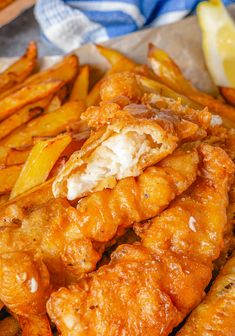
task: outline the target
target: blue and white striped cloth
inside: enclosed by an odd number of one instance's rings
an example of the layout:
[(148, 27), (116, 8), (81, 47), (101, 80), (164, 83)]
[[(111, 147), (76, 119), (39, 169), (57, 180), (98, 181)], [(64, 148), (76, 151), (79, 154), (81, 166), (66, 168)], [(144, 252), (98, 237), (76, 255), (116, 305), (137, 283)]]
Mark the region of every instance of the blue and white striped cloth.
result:
[[(62, 50), (68, 52), (84, 44), (91, 42), (101, 42), (119, 36), (133, 32), (146, 27), (153, 27), (164, 24), (175, 22), (192, 13), (195, 9), (200, 0), (99, 0), (38, 0), (35, 9), (35, 15), (40, 25), (43, 36), (50, 42)], [(222, 0), (227, 5), (235, 2), (235, 0)]]

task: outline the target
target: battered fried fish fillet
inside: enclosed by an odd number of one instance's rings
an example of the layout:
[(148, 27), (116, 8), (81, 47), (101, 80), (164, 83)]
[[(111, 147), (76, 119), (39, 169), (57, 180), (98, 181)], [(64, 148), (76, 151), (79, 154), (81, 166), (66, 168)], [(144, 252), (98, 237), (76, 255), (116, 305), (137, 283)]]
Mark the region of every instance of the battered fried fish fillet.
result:
[(130, 176), (138, 176), (147, 167), (153, 165), (171, 153), (177, 147), (178, 138), (168, 130), (164, 130), (157, 122), (145, 119), (138, 119), (126, 113), (124, 118), (115, 120), (111, 123), (104, 126), (92, 134), (82, 147), (80, 151), (73, 153), (68, 161), (53, 183), (53, 193), (55, 197), (67, 197), (67, 199), (72, 200), (82, 197), (88, 194), (92, 191), (101, 190), (107, 187), (113, 187), (117, 180)]
[(216, 279), (206, 297), (200, 305), (194, 310), (177, 336), (231, 336), (235, 335), (235, 318), (234, 320), (235, 312), (235, 253), (224, 267)]
[(25, 310), (29, 314), (40, 314), (45, 312), (45, 306), (47, 299), (48, 299), (52, 289), (50, 283), (49, 274), (47, 268), (41, 259), (29, 253), (23, 252), (19, 252), (1, 253), (0, 258), (0, 285), (1, 283), (0, 295), (3, 302), (10, 310), (17, 314), (25, 314)]
[(63, 336), (126, 335), (156, 335), (167, 336), (171, 331), (200, 301), (204, 294), (204, 290), (211, 278), (212, 262), (218, 255), (222, 246), (223, 228), (226, 223), (226, 210), (228, 203), (228, 193), (234, 173), (234, 165), (223, 150), (203, 144), (200, 148), (201, 160), (201, 174), (191, 188), (181, 196), (165, 211), (158, 217), (137, 231), (142, 237), (141, 245), (121, 245), (113, 255), (110, 264), (102, 267), (95, 272), (82, 279), (79, 283), (68, 288), (62, 288), (57, 292), (53, 293), (47, 305), (48, 314), (55, 323)]
[[(47, 266), (50, 276), (50, 284), (56, 289), (73, 281), (84, 273), (94, 270), (97, 262), (102, 256), (104, 249), (114, 237), (122, 234), (127, 228), (132, 226), (134, 222), (143, 220), (154, 216), (164, 209), (178, 195), (188, 188), (196, 179), (198, 168), (198, 154), (196, 150), (184, 152), (179, 149), (155, 166), (148, 168), (138, 178), (130, 177), (119, 181), (113, 190), (104, 190), (85, 197), (79, 204), (77, 209), (73, 208), (65, 199), (58, 199), (29, 210), (22, 207), (15, 211), (16, 217), (12, 218), (13, 223), (8, 221), (6, 226), (0, 230), (0, 250), (2, 254), (8, 255), (16, 251), (23, 251), (40, 257), (43, 263)], [(0, 286), (0, 298), (6, 305), (10, 302), (17, 302), (17, 292), (12, 291), (12, 301), (9, 297), (11, 292), (9, 292), (10, 282), (15, 279), (16, 270), (12, 268), (8, 269), (6, 264), (1, 277), (8, 279), (8, 286)], [(21, 315), (28, 315), (28, 300), (21, 308)], [(8, 219), (4, 216), (3, 223)], [(8, 299), (5, 301), (6, 295)]]
[[(98, 129), (102, 126), (107, 124), (118, 118), (118, 119), (125, 118), (126, 113), (130, 114), (138, 119), (143, 119), (152, 120), (160, 125), (164, 130), (177, 135), (180, 143), (187, 141), (193, 141), (205, 138), (207, 134), (206, 129), (210, 126), (211, 115), (206, 109), (201, 111), (181, 106), (180, 101), (175, 101), (170, 104), (170, 108), (159, 106), (152, 107), (149, 103), (137, 104), (130, 104), (125, 106), (123, 111), (117, 103), (107, 103), (101, 102), (99, 106), (91, 106), (82, 114), (81, 118), (93, 129)], [(147, 100), (146, 96), (143, 97)]]

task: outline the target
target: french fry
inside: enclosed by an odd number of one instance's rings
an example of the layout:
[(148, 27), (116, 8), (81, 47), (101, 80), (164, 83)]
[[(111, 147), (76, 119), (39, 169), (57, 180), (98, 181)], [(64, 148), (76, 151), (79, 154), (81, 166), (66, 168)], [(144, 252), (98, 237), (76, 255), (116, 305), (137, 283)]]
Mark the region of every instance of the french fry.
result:
[(60, 132), (64, 132), (69, 125), (79, 120), (81, 113), (86, 109), (85, 103), (81, 101), (78, 102), (69, 102), (65, 104), (57, 110), (47, 114), (38, 117), (32, 120), (27, 124), (21, 128), (16, 130), (9, 135), (0, 142), (0, 158), (2, 158), (2, 154), (9, 151), (9, 148), (24, 148), (25, 146), (29, 146), (33, 144), (33, 137), (46, 136), (57, 136)]
[(52, 336), (52, 333), (49, 321), (46, 315), (44, 316), (39, 316), (32, 315), (28, 317), (18, 316), (19, 323), (22, 330), (22, 336)]
[(6, 195), (0, 195), (0, 206), (6, 203), (7, 201), (8, 203), (9, 198), (9, 194), (4, 194)]
[(89, 66), (87, 65), (83, 65), (85, 66), (81, 67), (80, 72), (74, 82), (71, 93), (69, 99), (70, 100), (82, 100), (87, 98), (89, 86)]
[(6, 160), (5, 165), (6, 163), (6, 166), (16, 165), (21, 164), (25, 162), (29, 154), (31, 149), (29, 149), (21, 150), (12, 148), (12, 149), (9, 150)]
[(46, 108), (45, 107), (45, 112), (48, 113), (49, 113), (56, 110), (60, 108), (62, 104), (61, 99), (57, 96), (59, 95), (55, 95), (50, 102)]
[(25, 163), (15, 184), (10, 195), (10, 199), (15, 197), (36, 186), (45, 182), (51, 170), (61, 154), (69, 144), (72, 140), (70, 135), (60, 135), (55, 138), (45, 141), (39, 141), (32, 149)]
[(225, 99), (227, 103), (233, 106), (235, 106), (235, 90), (234, 88), (224, 87), (219, 87), (220, 94), (221, 94), (224, 99)]
[(20, 174), (22, 167), (22, 165), (14, 165), (16, 166), (11, 166), (4, 168), (0, 169), (0, 195), (2, 194), (6, 194), (10, 192), (14, 186)]
[(150, 44), (148, 56), (149, 61), (151, 66), (159, 81), (175, 91), (186, 96), (191, 100), (209, 109), (211, 113), (220, 115), (220, 116), (233, 122), (235, 122), (235, 108), (226, 104), (219, 100), (214, 98), (207, 94), (200, 91), (193, 86), (191, 82), (186, 79), (179, 68), (169, 56), (162, 50), (156, 47), (152, 44)]
[(35, 69), (37, 65), (37, 48), (36, 43), (33, 42), (29, 43), (28, 47), (25, 53), (22, 57), (0, 74), (0, 94), (7, 90), (11, 89), (13, 87), (19, 83), (23, 82)]
[(6, 7), (11, 4), (14, 0), (1, 0), (0, 5), (0, 10), (4, 9)]
[(100, 100), (100, 88), (102, 83), (102, 79), (101, 79), (93, 86), (86, 99), (86, 102), (87, 106), (93, 106), (98, 105), (98, 104)]
[(104, 78), (113, 73), (125, 71), (130, 71), (136, 69), (134, 68), (139, 66), (139, 65), (125, 56), (121, 53), (117, 51), (100, 45), (96, 45), (97, 50), (99, 51), (101, 55), (105, 57), (109, 63), (110, 63), (111, 67), (106, 73), (103, 78), (96, 83), (91, 90), (88, 95), (86, 100), (88, 106), (96, 105), (98, 104), (100, 100), (100, 96), (99, 91), (100, 91), (100, 87)]
[(200, 105), (194, 102), (185, 96), (178, 93), (171, 89), (165, 85), (155, 80), (148, 78), (144, 76), (138, 76), (138, 79), (145, 90), (148, 91), (153, 92), (165, 97), (172, 98), (176, 100), (179, 98), (181, 99), (181, 104), (184, 105), (197, 109), (200, 109), (201, 107)]
[(21, 84), (17, 85), (13, 88), (9, 90), (8, 90), (2, 94), (0, 94), (0, 99), (2, 99), (7, 96), (17, 91), (27, 85), (38, 84), (47, 81), (59, 80), (62, 81), (67, 84), (73, 81), (77, 74), (78, 73), (79, 65), (78, 59), (76, 55), (71, 55), (64, 57), (63, 60), (52, 67), (45, 70), (37, 73), (31, 76)]
[(137, 63), (136, 63), (127, 57), (123, 54), (116, 50), (102, 46), (102, 45), (97, 44), (96, 47), (99, 52), (102, 56), (106, 58), (106, 59), (109, 63), (111, 65), (111, 69), (108, 71), (115, 72), (124, 71), (133, 70), (136, 65), (137, 67)]
[(10, 316), (6, 317), (2, 320), (0, 320), (0, 336), (17, 336), (19, 331), (20, 331), (20, 327), (18, 322), (14, 317)]
[(56, 91), (63, 86), (63, 82), (59, 80), (52, 81), (46, 82), (39, 84), (35, 84), (24, 87), (18, 91), (7, 97), (1, 100), (0, 101), (0, 121), (8, 117), (13, 114), (26, 105), (33, 103), (42, 99), (46, 97)]
[(0, 139), (4, 138), (5, 137), (15, 129), (20, 126), (24, 124), (30, 120), (38, 116), (44, 112), (44, 110), (50, 101), (51, 99), (51, 94), (50, 96), (39, 101), (35, 103), (27, 105), (6, 119), (1, 122), (0, 123)]

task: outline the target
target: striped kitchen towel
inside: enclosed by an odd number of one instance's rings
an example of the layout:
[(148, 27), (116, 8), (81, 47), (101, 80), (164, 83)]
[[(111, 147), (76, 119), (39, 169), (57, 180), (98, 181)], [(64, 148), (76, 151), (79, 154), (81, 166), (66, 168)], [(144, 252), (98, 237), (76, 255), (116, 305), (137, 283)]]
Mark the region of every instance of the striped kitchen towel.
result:
[[(101, 42), (109, 39), (115, 37), (130, 33), (146, 27), (153, 27), (164, 24), (175, 22), (192, 13), (195, 9), (200, 0), (104, 0), (38, 0), (35, 9), (35, 16), (41, 28), (42, 34), (47, 40), (65, 52), (68, 52), (84, 44), (91, 42)], [(222, 0), (227, 5), (235, 2), (235, 0)]]

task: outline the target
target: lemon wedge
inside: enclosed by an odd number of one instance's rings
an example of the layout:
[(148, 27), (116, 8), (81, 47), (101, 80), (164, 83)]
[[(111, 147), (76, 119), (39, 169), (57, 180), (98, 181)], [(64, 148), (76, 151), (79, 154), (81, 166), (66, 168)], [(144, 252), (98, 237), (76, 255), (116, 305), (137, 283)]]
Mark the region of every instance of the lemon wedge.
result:
[(235, 25), (233, 20), (226, 9), (221, 0), (211, 0), (209, 1), (200, 3), (197, 8), (197, 13), (199, 22), (202, 32), (204, 54), (207, 66), (212, 77), (216, 85), (220, 86), (235, 87)]

